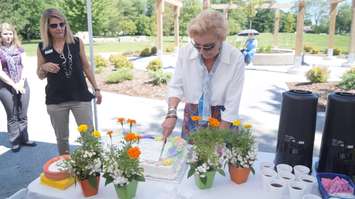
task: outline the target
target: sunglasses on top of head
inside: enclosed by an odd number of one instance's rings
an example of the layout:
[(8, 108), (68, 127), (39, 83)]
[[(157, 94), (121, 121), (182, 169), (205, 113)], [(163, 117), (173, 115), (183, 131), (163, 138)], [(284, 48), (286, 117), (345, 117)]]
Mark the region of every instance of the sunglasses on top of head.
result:
[(53, 29), (55, 29), (59, 27), (62, 28), (66, 25), (65, 24), (64, 22), (60, 23), (57, 23), (49, 24), (49, 27)]
[(205, 51), (209, 51), (213, 49), (216, 45), (216, 43), (211, 43), (203, 45), (202, 46), (193, 42), (192, 41), (192, 45), (199, 51), (202, 49)]

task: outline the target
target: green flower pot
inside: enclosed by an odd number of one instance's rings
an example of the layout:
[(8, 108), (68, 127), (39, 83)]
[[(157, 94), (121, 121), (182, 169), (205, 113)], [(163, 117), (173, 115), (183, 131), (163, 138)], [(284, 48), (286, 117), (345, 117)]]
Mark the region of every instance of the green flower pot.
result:
[(195, 178), (195, 182), (198, 187), (198, 188), (203, 189), (208, 189), (212, 187), (216, 172), (217, 171), (210, 171), (206, 173), (206, 178), (207, 178), (204, 184), (204, 181), (198, 176), (200, 175), (195, 174), (194, 176)]
[(138, 182), (134, 180), (134, 181), (129, 182), (127, 185), (123, 186), (121, 186), (115, 185), (115, 189), (118, 197), (120, 199), (131, 199), (135, 197), (137, 189)]

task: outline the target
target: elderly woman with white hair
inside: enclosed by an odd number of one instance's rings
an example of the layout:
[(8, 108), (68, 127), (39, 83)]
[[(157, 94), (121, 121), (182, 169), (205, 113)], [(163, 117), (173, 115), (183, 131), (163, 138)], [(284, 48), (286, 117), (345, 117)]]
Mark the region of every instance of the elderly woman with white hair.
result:
[(195, 127), (196, 122), (192, 121), (191, 116), (200, 116), (202, 124), (207, 122), (209, 117), (217, 118), (220, 122), (220, 128), (226, 128), (230, 127), (232, 121), (238, 119), (239, 106), (243, 87), (245, 66), (243, 54), (231, 45), (225, 42), (228, 32), (227, 23), (222, 14), (218, 12), (209, 10), (202, 12), (189, 23), (188, 30), (188, 34), (191, 39), (191, 43), (180, 49), (175, 69), (174, 75), (169, 85), (168, 98), (168, 111), (165, 119), (162, 125), (164, 138), (167, 138), (172, 132), (175, 127), (177, 119), (176, 111), (179, 103), (183, 100), (185, 103), (183, 124), (182, 131), (182, 137), (186, 139), (190, 133)]

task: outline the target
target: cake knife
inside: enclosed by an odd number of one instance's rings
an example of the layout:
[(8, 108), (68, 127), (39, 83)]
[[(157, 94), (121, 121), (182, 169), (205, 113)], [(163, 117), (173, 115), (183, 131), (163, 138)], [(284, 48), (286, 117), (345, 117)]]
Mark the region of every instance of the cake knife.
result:
[(159, 156), (159, 160), (161, 160), (163, 154), (163, 150), (164, 151), (167, 140), (166, 137), (163, 141), (163, 145), (161, 149), (160, 155)]

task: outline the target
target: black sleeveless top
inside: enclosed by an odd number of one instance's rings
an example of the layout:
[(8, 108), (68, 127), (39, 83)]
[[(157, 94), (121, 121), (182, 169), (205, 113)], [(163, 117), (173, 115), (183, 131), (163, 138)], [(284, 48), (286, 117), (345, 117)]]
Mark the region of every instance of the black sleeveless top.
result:
[[(65, 102), (74, 101), (90, 101), (94, 98), (93, 94), (89, 92), (86, 82), (80, 57), (80, 43), (79, 38), (75, 37), (75, 44), (69, 44), (65, 43), (63, 50), (64, 57), (61, 58), (59, 53), (57, 52), (50, 45), (47, 49), (42, 49), (43, 43), (39, 43), (38, 48), (39, 46), (40, 51), (46, 62), (50, 62), (54, 63), (59, 64), (60, 69), (58, 73), (47, 73), (47, 84), (45, 89), (46, 95), (46, 105), (57, 104)], [(71, 64), (70, 63), (70, 54), (72, 55)]]

